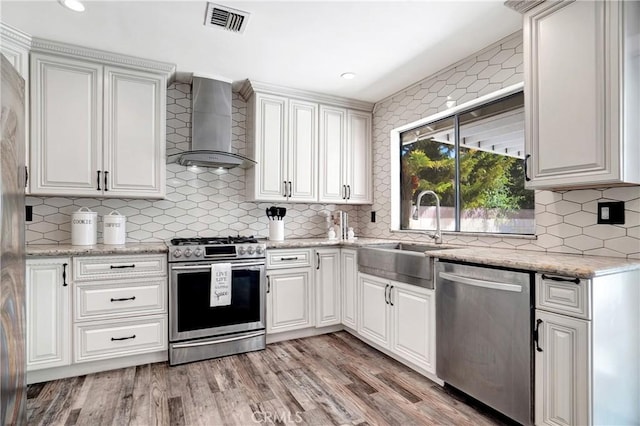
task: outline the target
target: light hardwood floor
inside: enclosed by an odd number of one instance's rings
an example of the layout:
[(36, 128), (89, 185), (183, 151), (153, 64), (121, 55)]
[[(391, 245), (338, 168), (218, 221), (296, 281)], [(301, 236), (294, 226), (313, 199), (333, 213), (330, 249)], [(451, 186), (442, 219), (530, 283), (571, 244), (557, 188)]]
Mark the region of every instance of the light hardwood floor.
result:
[(495, 425), (504, 421), (474, 404), (476, 408), (465, 404), (464, 400), (362, 342), (344, 331), (326, 335), (271, 344), (266, 350), (172, 367), (165, 363), (152, 364), (32, 385), (28, 387), (28, 420), (30, 425), (207, 425), (305, 424), (324, 425), (338, 424), (371, 425)]

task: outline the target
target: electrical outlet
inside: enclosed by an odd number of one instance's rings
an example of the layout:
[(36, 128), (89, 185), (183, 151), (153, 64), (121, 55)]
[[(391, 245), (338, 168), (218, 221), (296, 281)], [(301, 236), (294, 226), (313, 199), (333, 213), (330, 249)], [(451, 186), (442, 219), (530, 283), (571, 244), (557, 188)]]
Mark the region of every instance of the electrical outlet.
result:
[(25, 208), (25, 219), (28, 223), (29, 222), (33, 221), (33, 206), (26, 205)]
[(620, 201), (618, 202), (598, 202), (598, 211), (597, 224), (625, 224), (625, 213), (624, 202)]
[(375, 211), (371, 211), (371, 222), (374, 223), (376, 222), (376, 213)]

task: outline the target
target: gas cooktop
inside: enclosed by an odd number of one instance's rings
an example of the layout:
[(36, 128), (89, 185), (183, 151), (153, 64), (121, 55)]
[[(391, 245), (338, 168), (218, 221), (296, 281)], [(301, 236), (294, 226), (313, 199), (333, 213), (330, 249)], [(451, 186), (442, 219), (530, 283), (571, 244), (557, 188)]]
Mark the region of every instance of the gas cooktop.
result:
[(192, 245), (211, 245), (234, 244), (258, 243), (258, 240), (253, 236), (239, 236), (215, 237), (203, 237), (181, 238), (175, 238), (170, 240), (171, 245), (177, 246)]
[(169, 262), (188, 262), (209, 260), (210, 261), (224, 261), (238, 259), (263, 259), (265, 256), (266, 244), (257, 240), (254, 236), (239, 236), (217, 237), (206, 237), (174, 238), (167, 242), (169, 249)]

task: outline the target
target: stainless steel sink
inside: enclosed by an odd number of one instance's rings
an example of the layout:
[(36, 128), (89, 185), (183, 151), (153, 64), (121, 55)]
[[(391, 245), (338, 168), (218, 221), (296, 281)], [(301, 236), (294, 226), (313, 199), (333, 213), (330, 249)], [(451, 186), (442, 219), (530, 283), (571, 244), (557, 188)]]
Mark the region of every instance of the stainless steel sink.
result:
[(358, 268), (360, 272), (393, 280), (432, 289), (434, 288), (433, 269), (434, 262), (432, 257), (425, 254), (426, 251), (445, 249), (446, 247), (408, 243), (393, 243), (362, 247), (358, 249)]

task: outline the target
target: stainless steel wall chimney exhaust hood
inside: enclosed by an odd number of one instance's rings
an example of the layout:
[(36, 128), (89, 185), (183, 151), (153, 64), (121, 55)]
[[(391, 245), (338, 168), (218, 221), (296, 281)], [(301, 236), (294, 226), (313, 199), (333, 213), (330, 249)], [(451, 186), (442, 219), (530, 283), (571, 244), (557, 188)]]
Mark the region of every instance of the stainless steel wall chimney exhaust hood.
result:
[(236, 167), (247, 168), (256, 164), (255, 161), (232, 152), (231, 148), (232, 122), (232, 92), (230, 83), (194, 76), (192, 84), (192, 150), (172, 155), (169, 162), (178, 162), (180, 165), (230, 169)]

